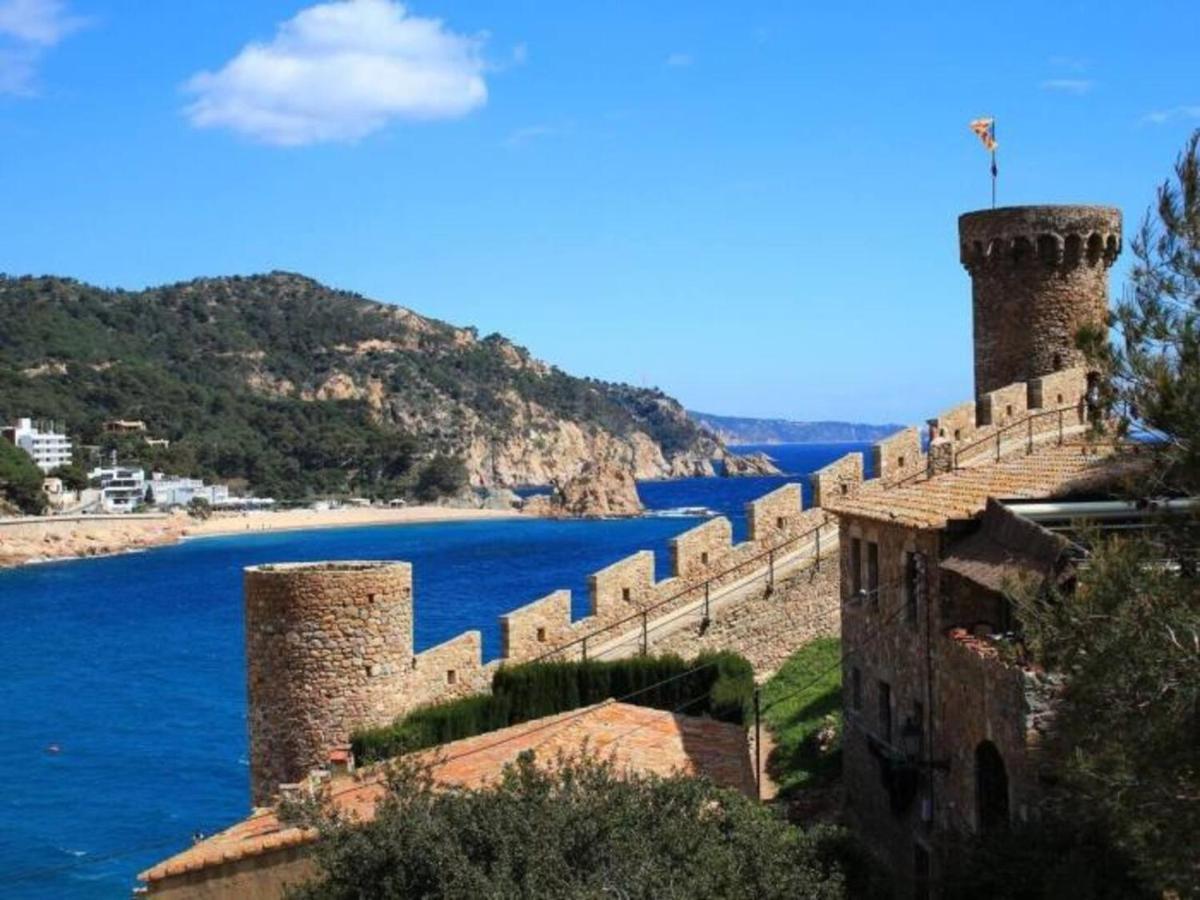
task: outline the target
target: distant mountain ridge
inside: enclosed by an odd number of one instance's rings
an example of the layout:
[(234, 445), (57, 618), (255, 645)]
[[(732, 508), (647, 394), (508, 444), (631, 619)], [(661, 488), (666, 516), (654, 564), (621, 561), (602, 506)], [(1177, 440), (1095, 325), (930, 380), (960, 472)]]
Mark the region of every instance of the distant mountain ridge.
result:
[(693, 421), (712, 432), (724, 442), (731, 444), (814, 443), (830, 442), (877, 441), (906, 427), (898, 424), (884, 424), (880, 425), (834, 421), (805, 422), (780, 419), (765, 419), (718, 415), (689, 410), (688, 414)]

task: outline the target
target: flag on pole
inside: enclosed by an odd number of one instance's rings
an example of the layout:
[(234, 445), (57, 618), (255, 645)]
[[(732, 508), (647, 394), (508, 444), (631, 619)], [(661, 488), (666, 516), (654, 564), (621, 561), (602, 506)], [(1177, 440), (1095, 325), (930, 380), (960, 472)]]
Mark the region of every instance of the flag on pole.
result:
[(995, 136), (995, 118), (979, 118), (971, 122), (969, 127), (978, 136), (985, 147), (989, 151), (994, 152), (998, 145)]

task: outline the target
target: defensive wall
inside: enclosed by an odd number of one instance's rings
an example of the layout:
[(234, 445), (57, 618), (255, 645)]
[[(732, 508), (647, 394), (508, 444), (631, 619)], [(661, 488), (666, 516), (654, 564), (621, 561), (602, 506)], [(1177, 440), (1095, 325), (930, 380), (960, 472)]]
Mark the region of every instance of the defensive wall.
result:
[(500, 658), (484, 664), (480, 631), (469, 631), (417, 654), (413, 648), (412, 565), (400, 562), (337, 562), (255, 566), (244, 575), (252, 798), (255, 805), (267, 802), (282, 784), (295, 782), (328, 763), (330, 751), (346, 744), (355, 729), (382, 725), (421, 705), (488, 691), (496, 666), (540, 658), (577, 659), (587, 652), (581, 638), (621, 623), (652, 607), (657, 615), (693, 602), (707, 590), (734, 583), (806, 543), (801, 539), (826, 520), (823, 511), (803, 509), (800, 485), (791, 483), (747, 504), (748, 537), (735, 545), (729, 519), (713, 518), (670, 540), (670, 575), (657, 581), (653, 551), (639, 551), (589, 576), (587, 616), (571, 620), (571, 592), (561, 589), (500, 617), (502, 644)]
[(819, 505), (832, 498), (854, 496), (867, 486), (885, 488), (951, 470), (1024, 452), (1040, 444), (1078, 437), (1090, 428), (1087, 403), (1089, 376), (1086, 367), (1076, 367), (987, 391), (975, 401), (957, 405), (928, 420), (925, 441), (915, 427), (906, 428), (872, 445), (873, 478), (865, 479), (863, 453), (849, 453), (812, 474), (814, 500)]

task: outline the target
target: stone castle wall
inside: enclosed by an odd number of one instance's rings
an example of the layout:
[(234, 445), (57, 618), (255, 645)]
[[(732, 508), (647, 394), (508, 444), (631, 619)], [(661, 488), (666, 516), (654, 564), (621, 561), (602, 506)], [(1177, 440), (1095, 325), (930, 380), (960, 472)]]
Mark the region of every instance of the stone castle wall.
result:
[(886, 487), (925, 473), (930, 475), (950, 471), (956, 462), (968, 464), (995, 456), (995, 443), (991, 440), (1000, 432), (1002, 456), (1024, 451), (1030, 441), (1037, 443), (1056, 439), (1060, 433), (1066, 438), (1078, 436), (1088, 428), (1086, 401), (1089, 372), (1081, 366), (987, 391), (976, 400), (953, 407), (928, 420), (928, 451), (923, 449), (919, 431), (910, 427), (878, 442), (871, 449), (874, 471), (872, 479), (865, 479), (862, 453), (849, 453), (810, 475), (817, 506), (836, 498), (854, 496), (866, 485)]
[(767, 566), (765, 552), (797, 552), (803, 542), (788, 543), (824, 521), (824, 513), (803, 510), (800, 486), (791, 483), (747, 505), (751, 539), (734, 545), (730, 521), (722, 517), (709, 520), (671, 540), (672, 576), (656, 581), (654, 553), (643, 550), (616, 562), (589, 577), (589, 616), (572, 621), (570, 591), (557, 591), (501, 617), (502, 653), (499, 660), (483, 664), (481, 633), (473, 630), (418, 654), (412, 651), (412, 569), (408, 563), (318, 563), (252, 567), (245, 572), (245, 588), (252, 793), (255, 804), (266, 802), (280, 784), (293, 782), (327, 763), (329, 751), (347, 742), (354, 729), (385, 724), (419, 706), (488, 691), (496, 666), (544, 657), (581, 658), (585, 649), (576, 639), (599, 633), (593, 646), (637, 627), (639, 611), (653, 606), (659, 616), (702, 597), (705, 582), (721, 586)]
[(1036, 206), (986, 210), (965, 214), (959, 218), (960, 259), (972, 277), (976, 394), (1084, 364), (1085, 360), (1074, 342), (1080, 326), (1105, 324), (1108, 311), (1108, 270), (1121, 250), (1121, 213), (1115, 208), (1091, 206)]

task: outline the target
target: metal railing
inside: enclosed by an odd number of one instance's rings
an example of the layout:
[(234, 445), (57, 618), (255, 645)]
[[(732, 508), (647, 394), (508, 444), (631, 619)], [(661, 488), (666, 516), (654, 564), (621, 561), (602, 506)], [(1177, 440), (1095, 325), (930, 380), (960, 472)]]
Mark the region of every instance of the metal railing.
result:
[[(1058, 417), (1056, 446), (1061, 446), (1065, 441), (1066, 417), (1069, 413), (1080, 413), (1079, 406), (1071, 405), (1030, 414), (956, 450), (952, 458), (952, 470), (956, 471), (963, 468), (963, 459), (969, 452), (993, 442), (995, 443), (995, 452), (994, 459), (998, 462), (1002, 457), (1004, 438), (1006, 434), (1022, 428), (1026, 428), (1026, 455), (1032, 454), (1035, 446), (1034, 435), (1034, 421), (1053, 416)], [(928, 462), (926, 467), (896, 481), (883, 485), (883, 490), (889, 491), (928, 479), (938, 473), (932, 472)], [(972, 459), (978, 458), (981, 454), (971, 454)], [(1071, 425), (1085, 424), (1082, 420)], [(1036, 432), (1043, 435), (1048, 432)]]
[(710, 575), (702, 582), (688, 586), (615, 622), (600, 626), (584, 635), (528, 660), (513, 660), (522, 664), (542, 661), (560, 656), (578, 647), (583, 660), (587, 660), (589, 642), (595, 647), (597, 638), (608, 633), (614, 639), (635, 629), (629, 623), (641, 622), (641, 654), (648, 654), (650, 626), (649, 615), (691, 595), (695, 595), (697, 599), (702, 591), (704, 600), (702, 622), (710, 619), (713, 588), (722, 588), (721, 580), (742, 572), (750, 573), (765, 566), (765, 571), (746, 583), (752, 583), (760, 577), (765, 577), (768, 593), (774, 588), (776, 561), (787, 548), (809, 542), (814, 543), (813, 556), (818, 571), (821, 559), (821, 532), (836, 521), (826, 513), (818, 525), (802, 533), (789, 538), (726, 569)]
[(1065, 439), (1065, 417), (1067, 413), (1076, 413), (1080, 418), (1079, 424), (1085, 424), (1082, 411), (1076, 404), (1031, 414), (1022, 419), (999, 428), (992, 434), (957, 449), (953, 456), (952, 468), (956, 471), (961, 468), (960, 461), (967, 452), (995, 441), (995, 461), (1001, 461), (1004, 435), (1022, 428), (1026, 429), (1027, 435), (1025, 449), (1026, 455), (1032, 454), (1034, 446), (1034, 433), (1033, 422), (1053, 416), (1058, 418), (1056, 446), (1061, 446)]

